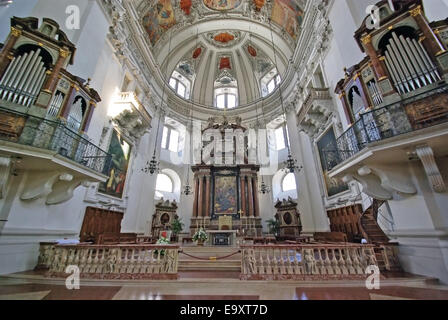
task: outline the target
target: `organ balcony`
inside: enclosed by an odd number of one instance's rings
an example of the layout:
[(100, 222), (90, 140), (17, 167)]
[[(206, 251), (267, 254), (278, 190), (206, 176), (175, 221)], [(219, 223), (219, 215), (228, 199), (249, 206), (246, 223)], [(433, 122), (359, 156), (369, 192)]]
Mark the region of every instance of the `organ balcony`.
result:
[[(421, 1), (415, 0), (403, 7), (388, 18), (387, 11), (383, 11), (385, 16), (380, 29), (368, 32), (362, 28), (357, 32), (356, 36), (368, 56), (360, 64), (345, 70), (345, 78), (338, 83), (336, 91), (340, 98), (350, 126), (337, 140), (337, 150), (325, 150), (326, 160), (329, 166), (331, 178), (338, 176), (343, 177), (345, 181), (356, 180), (364, 186), (364, 192), (374, 198), (382, 200), (390, 200), (394, 191), (404, 194), (416, 194), (416, 189), (407, 172), (407, 162), (412, 161), (421, 161), (433, 190), (440, 193), (447, 191), (437, 163), (448, 155), (448, 147), (445, 142), (448, 136), (448, 66), (444, 60), (447, 56), (446, 45), (437, 35), (448, 28), (447, 21), (430, 24), (425, 19)], [(432, 30), (430, 25), (437, 26), (439, 33)], [(387, 5), (382, 3), (384, 9)]]
[(333, 112), (333, 103), (328, 88), (320, 89), (315, 88), (311, 88), (309, 93), (302, 107), (299, 112), (298, 117), (299, 128), (304, 131), (307, 135), (313, 136), (325, 130), (326, 125), (328, 120)]
[(109, 154), (92, 143), (86, 134), (96, 106), (101, 100), (97, 92), (90, 87), (90, 83), (73, 75), (65, 69), (71, 63), (76, 49), (54, 20), (44, 18), (39, 27), (39, 20), (35, 18), (19, 18), (13, 17), (11, 32), (0, 53), (0, 185), (2, 189), (0, 197), (6, 193), (10, 174), (26, 176), (26, 185), (21, 195), (21, 200), (33, 200), (44, 197), (48, 205), (61, 203), (70, 199), (75, 189), (82, 184), (106, 181), (111, 158)]

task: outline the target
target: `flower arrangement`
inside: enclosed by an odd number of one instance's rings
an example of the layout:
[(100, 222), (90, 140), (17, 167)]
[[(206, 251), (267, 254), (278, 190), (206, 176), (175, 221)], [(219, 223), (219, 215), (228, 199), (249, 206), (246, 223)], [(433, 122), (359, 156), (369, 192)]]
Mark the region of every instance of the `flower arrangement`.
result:
[(208, 240), (208, 236), (206, 232), (205, 232), (203, 228), (200, 228), (193, 236), (193, 241), (200, 243), (203, 243), (207, 241)]
[[(162, 237), (157, 240), (156, 245), (169, 245), (170, 243), (170, 242), (167, 238), (163, 237)], [(163, 256), (165, 255), (166, 249), (162, 249), (161, 251), (160, 249), (160, 255)], [(154, 250), (154, 254), (158, 254), (159, 250)]]

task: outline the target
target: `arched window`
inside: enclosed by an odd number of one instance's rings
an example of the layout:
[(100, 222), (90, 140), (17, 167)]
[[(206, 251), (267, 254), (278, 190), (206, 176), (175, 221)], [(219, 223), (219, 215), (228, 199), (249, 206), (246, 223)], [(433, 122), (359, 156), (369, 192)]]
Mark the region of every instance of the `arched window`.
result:
[(171, 87), (179, 96), (183, 98), (188, 99), (190, 95), (191, 82), (185, 77), (178, 72), (174, 71), (171, 78), (169, 83)]
[(165, 126), (163, 130), (162, 141), (162, 146), (161, 144), (162, 149), (164, 149), (168, 150), (172, 152), (179, 152), (179, 142), (180, 136), (179, 131), (176, 130), (171, 128), (172, 127)]
[(221, 73), (221, 74), (215, 82), (214, 87), (214, 98), (215, 106), (219, 109), (232, 109), (238, 106), (238, 84), (236, 79), (226, 70)]
[(279, 86), (281, 82), (281, 78), (276, 68), (274, 68), (264, 76), (261, 80), (262, 96), (264, 97), (270, 94), (275, 91), (275, 89)]
[(163, 173), (159, 173), (161, 174), (158, 174), (156, 184), (156, 191), (161, 192), (165, 192), (172, 193), (173, 191), (173, 182), (169, 176)]
[(219, 109), (232, 109), (236, 107), (237, 105), (237, 89), (235, 88), (220, 88), (215, 90), (215, 95), (216, 107)]
[(284, 192), (296, 190), (297, 188), (295, 177), (296, 176), (292, 173), (289, 173), (283, 178), (282, 183), (282, 191)]

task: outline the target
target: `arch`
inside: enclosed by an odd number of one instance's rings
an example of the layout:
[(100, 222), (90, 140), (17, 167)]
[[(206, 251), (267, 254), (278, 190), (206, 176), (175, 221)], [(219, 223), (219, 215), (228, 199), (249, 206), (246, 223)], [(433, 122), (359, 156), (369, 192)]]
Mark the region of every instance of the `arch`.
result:
[(39, 56), (41, 56), (43, 61), (45, 69), (49, 69), (50, 67), (53, 63), (53, 58), (51, 54), (45, 49), (41, 47), (34, 44), (23, 44), (16, 49), (17, 56), (20, 56), (26, 53), (30, 53), (32, 51), (36, 51), (40, 48), (40, 52)]
[(179, 175), (175, 171), (171, 169), (166, 168), (161, 170), (157, 177), (156, 182), (156, 191), (154, 197), (157, 200), (163, 199), (172, 201), (174, 200), (178, 202), (180, 201), (181, 181)]
[(383, 36), (379, 41), (378, 44), (378, 48), (381, 52), (381, 55), (385, 55), (386, 49), (387, 51), (387, 46), (392, 38), (392, 34), (395, 33), (399, 36), (402, 35), (406, 38), (408, 37), (412, 39), (418, 40), (419, 39), (416, 31), (413, 27), (409, 26), (401, 26), (391, 30), (384, 35)]
[[(275, 201), (278, 199), (282, 200), (283, 199), (288, 199), (289, 196), (293, 199), (298, 199), (298, 187), (296, 181), (295, 174), (287, 172), (283, 169), (281, 169), (272, 177), (272, 192), (273, 200)], [(284, 184), (286, 182), (288, 188), (284, 188)]]
[(282, 191), (285, 192), (296, 190), (297, 190), (297, 186), (294, 173), (289, 173), (285, 175), (282, 180)]
[(70, 110), (70, 112), (67, 118), (67, 123), (69, 127), (70, 128), (74, 130), (78, 131), (81, 127), (82, 122), (87, 109), (87, 103), (85, 99), (81, 96), (76, 96)]

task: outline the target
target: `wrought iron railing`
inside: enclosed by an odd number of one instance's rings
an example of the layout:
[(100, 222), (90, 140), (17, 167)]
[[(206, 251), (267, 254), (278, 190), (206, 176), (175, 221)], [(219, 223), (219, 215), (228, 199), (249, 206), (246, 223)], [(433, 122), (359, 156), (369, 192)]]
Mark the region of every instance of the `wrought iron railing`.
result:
[(57, 152), (60, 155), (95, 171), (102, 174), (108, 175), (111, 162), (111, 155), (98, 147), (77, 133), (66, 127), (62, 121), (54, 121), (7, 109), (0, 107), (0, 140), (4, 140), (20, 144)]
[[(381, 108), (375, 109), (360, 115), (360, 119), (357, 121), (337, 139), (337, 150), (331, 149), (324, 150), (325, 159), (328, 170), (331, 170), (340, 164), (350, 159), (363, 150), (370, 144), (401, 135), (440, 124), (448, 121), (448, 105), (446, 103), (448, 92), (448, 85), (443, 85), (436, 88), (389, 105)], [(436, 100), (436, 95), (444, 95), (446, 98)]]

